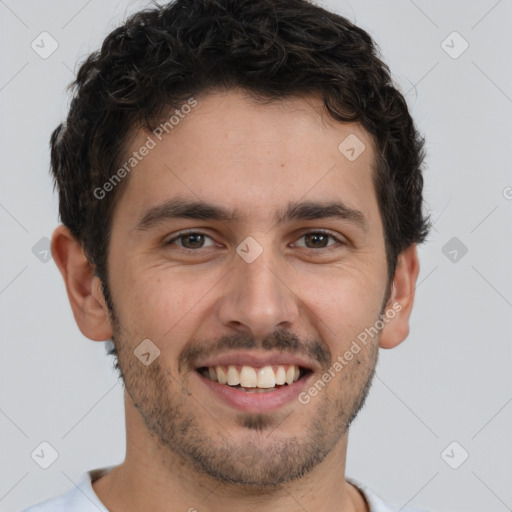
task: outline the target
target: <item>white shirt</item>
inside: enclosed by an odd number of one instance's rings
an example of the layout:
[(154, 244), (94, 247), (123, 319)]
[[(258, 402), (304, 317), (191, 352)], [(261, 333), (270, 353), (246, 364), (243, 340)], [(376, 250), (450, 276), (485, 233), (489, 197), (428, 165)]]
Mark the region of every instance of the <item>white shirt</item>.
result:
[[(81, 478), (77, 486), (73, 488), (61, 495), (47, 500), (24, 510), (23, 512), (109, 512), (105, 506), (99, 499), (92, 486), (92, 482), (101, 477), (116, 466), (109, 466), (88, 471), (82, 474)], [(426, 512), (416, 509), (402, 509), (388, 505), (379, 497), (364, 485), (355, 481), (351, 477), (346, 480), (357, 487), (365, 497), (370, 507), (370, 512)]]

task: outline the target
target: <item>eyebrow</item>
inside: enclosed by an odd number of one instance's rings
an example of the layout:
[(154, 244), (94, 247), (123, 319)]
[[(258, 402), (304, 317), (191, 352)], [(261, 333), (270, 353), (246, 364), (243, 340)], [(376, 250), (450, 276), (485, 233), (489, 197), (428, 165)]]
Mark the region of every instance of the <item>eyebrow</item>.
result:
[[(182, 219), (207, 220), (231, 223), (240, 222), (242, 217), (238, 209), (232, 210), (220, 205), (213, 204), (198, 200), (192, 200), (176, 198), (167, 201), (151, 208), (142, 216), (133, 229), (135, 231), (147, 231), (166, 221), (174, 219)], [(275, 224), (279, 225), (288, 222), (300, 220), (311, 220), (335, 218), (350, 222), (363, 230), (368, 232), (368, 222), (366, 216), (360, 211), (350, 207), (341, 201), (321, 202), (289, 202), (285, 208), (275, 213)]]

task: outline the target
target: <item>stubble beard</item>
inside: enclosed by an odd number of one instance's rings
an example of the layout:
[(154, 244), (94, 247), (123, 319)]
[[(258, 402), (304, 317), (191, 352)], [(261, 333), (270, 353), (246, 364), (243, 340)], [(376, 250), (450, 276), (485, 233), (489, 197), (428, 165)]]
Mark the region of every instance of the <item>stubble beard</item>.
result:
[[(322, 391), (310, 402), (290, 415), (302, 418), (309, 413), (309, 424), (301, 436), (287, 436), (285, 425), (279, 425), (273, 414), (238, 414), (236, 418), (237, 426), (248, 433), (243, 436), (244, 442), (239, 442), (207, 413), (201, 415), (213, 424), (209, 427), (201, 423), (194, 411), (206, 408), (201, 402), (202, 397), (193, 397), (186, 388), (180, 376), (161, 366), (161, 356), (148, 366), (143, 365), (132, 353), (137, 344), (122, 335), (119, 321), (110, 301), (114, 349), (109, 353), (115, 356), (115, 367), (134, 406), (140, 414), (147, 428), (162, 452), (162, 460), (167, 463), (171, 473), (177, 456), (182, 462), (222, 483), (262, 491), (269, 491), (306, 475), (322, 462), (344, 435), (364, 404), (372, 384), (378, 357), (378, 339), (372, 340), (329, 384), (329, 389)], [(336, 394), (332, 391), (337, 379)], [(218, 435), (212, 436), (212, 427)]]

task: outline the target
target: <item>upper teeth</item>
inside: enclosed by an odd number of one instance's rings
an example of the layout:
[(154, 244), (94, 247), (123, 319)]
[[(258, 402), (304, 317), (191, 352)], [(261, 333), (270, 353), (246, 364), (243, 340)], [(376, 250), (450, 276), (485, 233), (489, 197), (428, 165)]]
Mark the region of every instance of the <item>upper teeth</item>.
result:
[(256, 368), (249, 366), (239, 366), (230, 365), (222, 366), (208, 367), (207, 372), (204, 374), (212, 380), (217, 381), (221, 384), (227, 384), (231, 386), (239, 385), (245, 388), (272, 388), (277, 385), (290, 384), (298, 380), (301, 371), (297, 365), (282, 366), (267, 366)]

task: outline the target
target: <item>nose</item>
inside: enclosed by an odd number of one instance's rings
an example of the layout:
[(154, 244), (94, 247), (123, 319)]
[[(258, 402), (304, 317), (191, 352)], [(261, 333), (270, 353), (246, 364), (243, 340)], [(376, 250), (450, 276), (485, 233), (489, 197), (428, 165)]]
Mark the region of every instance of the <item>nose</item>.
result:
[(261, 339), (280, 328), (290, 329), (297, 321), (299, 314), (298, 298), (291, 289), (292, 285), (286, 275), (284, 264), (279, 262), (270, 249), (265, 249), (255, 261), (249, 263), (237, 255), (235, 259), (233, 271), (229, 275), (229, 284), (222, 297), (218, 309), (219, 321), (226, 326), (241, 331), (250, 332), (256, 337)]

